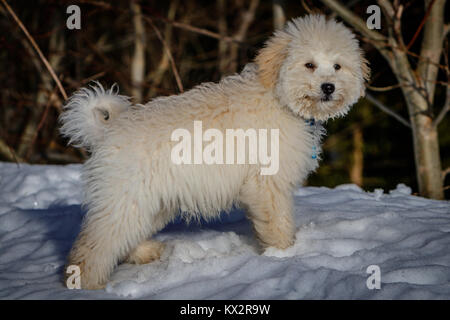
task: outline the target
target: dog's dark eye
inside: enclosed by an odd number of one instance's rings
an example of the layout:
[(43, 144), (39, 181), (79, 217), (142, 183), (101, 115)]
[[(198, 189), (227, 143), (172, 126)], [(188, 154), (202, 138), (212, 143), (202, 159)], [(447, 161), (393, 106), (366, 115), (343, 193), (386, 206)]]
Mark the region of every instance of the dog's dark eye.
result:
[(334, 67), (334, 68), (336, 71), (342, 68), (341, 67), (339, 64), (335, 64)]
[(306, 68), (311, 69), (315, 69), (315, 65), (312, 63), (306, 63), (305, 66)]

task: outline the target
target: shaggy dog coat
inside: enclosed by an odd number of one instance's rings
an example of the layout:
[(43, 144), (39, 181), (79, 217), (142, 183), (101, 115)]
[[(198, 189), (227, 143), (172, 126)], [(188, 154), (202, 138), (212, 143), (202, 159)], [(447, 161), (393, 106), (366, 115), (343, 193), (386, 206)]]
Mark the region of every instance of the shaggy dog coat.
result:
[[(131, 105), (128, 98), (117, 94), (114, 87), (106, 91), (98, 84), (89, 89), (82, 89), (73, 95), (63, 110), (61, 132), (75, 145), (87, 148), (92, 154), (84, 166), (82, 177), (84, 184), (86, 213), (81, 231), (69, 255), (67, 266), (76, 265), (81, 269), (81, 288), (95, 289), (104, 287), (115, 266), (122, 261), (133, 263), (147, 263), (159, 257), (163, 248), (162, 244), (149, 238), (179, 214), (188, 218), (212, 218), (235, 205), (245, 207), (262, 247), (286, 248), (293, 244), (295, 231), (292, 198), (293, 191), (317, 166), (320, 149), (321, 121), (345, 114), (364, 92), (364, 83), (369, 71), (355, 36), (342, 24), (317, 15), (294, 19), (273, 35), (256, 57), (255, 63), (247, 65), (241, 73), (226, 77), (218, 83), (205, 83), (179, 95), (157, 98), (144, 105)], [(194, 135), (194, 121), (201, 121), (203, 131), (213, 128), (223, 133), (228, 129), (279, 129), (279, 139), (267, 149), (279, 152), (279, 169), (274, 175), (261, 175), (262, 163), (228, 164), (177, 164), (170, 160), (174, 147), (178, 142), (172, 140), (172, 133), (181, 127)]]

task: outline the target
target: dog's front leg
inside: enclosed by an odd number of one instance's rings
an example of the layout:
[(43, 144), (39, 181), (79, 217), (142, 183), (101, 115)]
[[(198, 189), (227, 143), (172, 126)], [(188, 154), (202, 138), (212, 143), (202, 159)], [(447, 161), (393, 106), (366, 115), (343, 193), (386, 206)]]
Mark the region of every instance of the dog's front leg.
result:
[(284, 249), (292, 245), (294, 241), (295, 227), (292, 210), (292, 196), (290, 192), (282, 189), (278, 186), (269, 178), (256, 177), (248, 180), (242, 189), (240, 200), (247, 206), (247, 216), (251, 219), (257, 237), (263, 247), (275, 247), (280, 249)]

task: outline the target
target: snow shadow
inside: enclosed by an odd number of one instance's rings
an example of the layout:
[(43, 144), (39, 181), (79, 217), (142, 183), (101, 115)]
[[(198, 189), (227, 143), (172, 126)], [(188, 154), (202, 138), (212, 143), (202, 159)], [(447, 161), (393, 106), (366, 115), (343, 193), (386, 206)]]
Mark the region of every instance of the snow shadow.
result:
[(193, 219), (190, 221), (186, 221), (181, 214), (172, 222), (171, 222), (159, 233), (182, 232), (197, 232), (200, 230), (212, 230), (224, 232), (232, 231), (238, 234), (247, 234), (251, 230), (251, 226), (245, 215), (245, 210), (234, 206), (229, 212), (222, 211), (218, 217), (206, 220), (203, 217), (197, 220)]
[(85, 212), (80, 205), (64, 205), (54, 204), (47, 208), (43, 209), (22, 209), (19, 214), (25, 216), (28, 224), (28, 232), (34, 232), (32, 237), (43, 243), (50, 243), (52, 250), (52, 254), (63, 261), (64, 261), (68, 253), (80, 230), (82, 221), (85, 214)]
[[(83, 218), (86, 212), (80, 205), (66, 205), (54, 204), (49, 207), (44, 209), (21, 209), (18, 213), (22, 218), (24, 225), (23, 231), (25, 237), (32, 237), (36, 242), (47, 243), (51, 246), (54, 255), (61, 261), (65, 260), (76, 238), (80, 231)], [(204, 219), (187, 221), (181, 216), (177, 217), (174, 221), (169, 223), (163, 230), (158, 233), (163, 233), (167, 236), (171, 233), (188, 232), (186, 233), (197, 232), (200, 230), (212, 230), (224, 232), (232, 231), (238, 234), (248, 234), (251, 230), (251, 225), (245, 216), (245, 212), (241, 209), (235, 207), (229, 212), (222, 212), (218, 218), (209, 220)]]

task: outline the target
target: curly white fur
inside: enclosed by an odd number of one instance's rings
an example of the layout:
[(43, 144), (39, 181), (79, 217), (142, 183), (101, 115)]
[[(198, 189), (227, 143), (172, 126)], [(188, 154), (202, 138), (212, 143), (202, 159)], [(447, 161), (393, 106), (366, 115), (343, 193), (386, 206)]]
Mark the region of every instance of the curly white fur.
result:
[[(162, 250), (162, 245), (146, 240), (160, 230), (181, 211), (186, 218), (209, 218), (217, 216), (221, 210), (228, 210), (235, 204), (246, 208), (262, 247), (272, 246), (285, 249), (294, 242), (294, 226), (292, 212), (292, 191), (318, 166), (318, 159), (311, 154), (321, 150), (317, 144), (323, 130), (312, 131), (305, 118), (324, 120), (345, 114), (364, 92), (364, 80), (368, 75), (368, 68), (353, 34), (341, 24), (319, 15), (296, 19), (274, 35), (256, 57), (255, 64), (250, 64), (239, 74), (227, 77), (218, 83), (206, 83), (182, 94), (154, 99), (144, 106), (131, 106), (127, 99), (112, 90), (106, 91), (99, 85), (90, 89), (82, 89), (71, 98), (62, 116), (62, 132), (76, 144), (90, 148), (92, 156), (85, 164), (82, 178), (85, 184), (85, 204), (88, 210), (80, 234), (69, 255), (68, 265), (78, 265), (81, 269), (82, 288), (93, 289), (103, 287), (117, 263), (126, 259), (132, 262), (145, 263), (157, 258)], [(219, 165), (176, 165), (170, 161), (172, 147), (171, 134), (175, 129), (184, 128), (192, 132), (194, 121), (202, 121), (203, 129), (214, 128), (223, 131), (232, 128), (279, 129), (279, 170), (275, 175), (261, 176), (259, 164)], [(333, 83), (336, 91), (324, 99), (320, 87), (323, 82)], [(305, 67), (305, 63), (314, 63), (314, 71)], [(333, 66), (338, 63), (342, 67), (338, 70)]]

